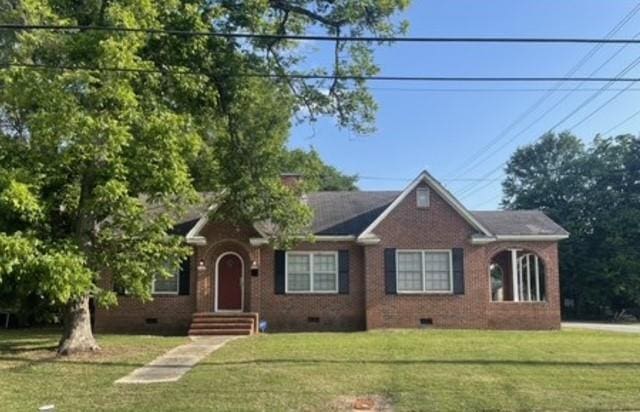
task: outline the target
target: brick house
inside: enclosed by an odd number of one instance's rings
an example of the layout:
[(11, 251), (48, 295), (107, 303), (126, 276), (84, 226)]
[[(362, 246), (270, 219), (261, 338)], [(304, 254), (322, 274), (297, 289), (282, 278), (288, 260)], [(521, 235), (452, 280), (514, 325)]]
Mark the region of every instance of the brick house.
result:
[(236, 333), (248, 334), (257, 331), (258, 319), (266, 321), (269, 331), (320, 331), (423, 327), (497, 329), (557, 329), (560, 325), (559, 283), (557, 242), (568, 237), (568, 233), (540, 211), (469, 211), (425, 170), (401, 192), (382, 191), (328, 192), (309, 193), (304, 199), (314, 212), (313, 230), (314, 242), (299, 242), (292, 251), (274, 250), (258, 227), (236, 227), (226, 223), (209, 221), (207, 210), (186, 216), (177, 228), (195, 252), (172, 279), (157, 279), (153, 286), (154, 301), (144, 304), (132, 297), (120, 296), (118, 306), (109, 310), (97, 309), (95, 315), (96, 331), (211, 334)]

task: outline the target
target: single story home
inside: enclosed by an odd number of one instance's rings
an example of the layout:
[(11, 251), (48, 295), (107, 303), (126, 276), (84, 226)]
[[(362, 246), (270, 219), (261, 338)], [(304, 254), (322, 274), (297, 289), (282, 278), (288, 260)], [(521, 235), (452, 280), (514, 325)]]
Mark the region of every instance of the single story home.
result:
[[(366, 330), (380, 328), (401, 328), (556, 329), (560, 327), (560, 310), (557, 242), (568, 237), (568, 233), (540, 211), (470, 211), (425, 170), (402, 191), (356, 191), (308, 193), (304, 198), (314, 213), (313, 228), (314, 242), (301, 241), (292, 250), (274, 250), (258, 226), (242, 227), (209, 220), (210, 211), (204, 210), (185, 217), (177, 227), (194, 253), (173, 278), (156, 280), (153, 286), (154, 300), (144, 304), (132, 297), (120, 296), (117, 308), (95, 310), (96, 331), (209, 334), (248, 334), (257, 332), (259, 319), (266, 321), (269, 331), (309, 331)], [(296, 176), (286, 175), (284, 184), (295, 184)]]

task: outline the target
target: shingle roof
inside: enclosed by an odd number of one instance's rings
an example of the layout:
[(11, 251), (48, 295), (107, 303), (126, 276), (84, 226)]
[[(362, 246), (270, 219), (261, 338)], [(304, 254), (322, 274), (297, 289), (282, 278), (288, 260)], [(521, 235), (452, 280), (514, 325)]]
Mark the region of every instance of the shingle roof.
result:
[(399, 195), (399, 191), (345, 191), (341, 192), (315, 192), (307, 195), (307, 203), (314, 212), (314, 220), (312, 226), (314, 234), (319, 235), (358, 235), (381, 214), (388, 205)]
[[(306, 201), (314, 213), (314, 219), (312, 225), (312, 230), (315, 235), (335, 236), (346, 235), (358, 236), (403, 192), (397, 191), (330, 191), (309, 193), (306, 197)], [(552, 220), (541, 211), (535, 210), (517, 210), (515, 211), (470, 211), (473, 216), (494, 235), (508, 236), (525, 235), (565, 235), (569, 233)], [(200, 204), (188, 210), (175, 228), (173, 233), (180, 234), (186, 234), (206, 211), (206, 205)], [(211, 199), (211, 194), (207, 194), (207, 198)]]
[(485, 226), (495, 235), (505, 235), (509, 236), (520, 235), (566, 235), (569, 233), (541, 211), (537, 210), (515, 210), (511, 211), (472, 211), (471, 213)]

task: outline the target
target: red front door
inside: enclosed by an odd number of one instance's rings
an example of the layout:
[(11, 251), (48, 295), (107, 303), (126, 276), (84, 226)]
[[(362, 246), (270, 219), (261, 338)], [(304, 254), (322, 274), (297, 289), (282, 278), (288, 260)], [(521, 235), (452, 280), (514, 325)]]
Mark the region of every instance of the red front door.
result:
[(242, 310), (242, 263), (238, 256), (231, 254), (227, 254), (221, 258), (218, 264), (218, 276), (217, 299), (217, 310)]

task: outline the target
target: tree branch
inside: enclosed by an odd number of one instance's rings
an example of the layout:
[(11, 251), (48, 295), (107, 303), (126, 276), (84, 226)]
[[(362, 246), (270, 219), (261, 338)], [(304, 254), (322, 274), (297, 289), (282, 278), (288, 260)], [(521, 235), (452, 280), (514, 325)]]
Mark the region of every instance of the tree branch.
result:
[(309, 10), (302, 7), (290, 4), (285, 0), (270, 0), (269, 3), (271, 7), (282, 11), (291, 12), (297, 14), (302, 15), (311, 19), (332, 27), (340, 27), (346, 23), (346, 19), (338, 20), (332, 20), (322, 15)]

